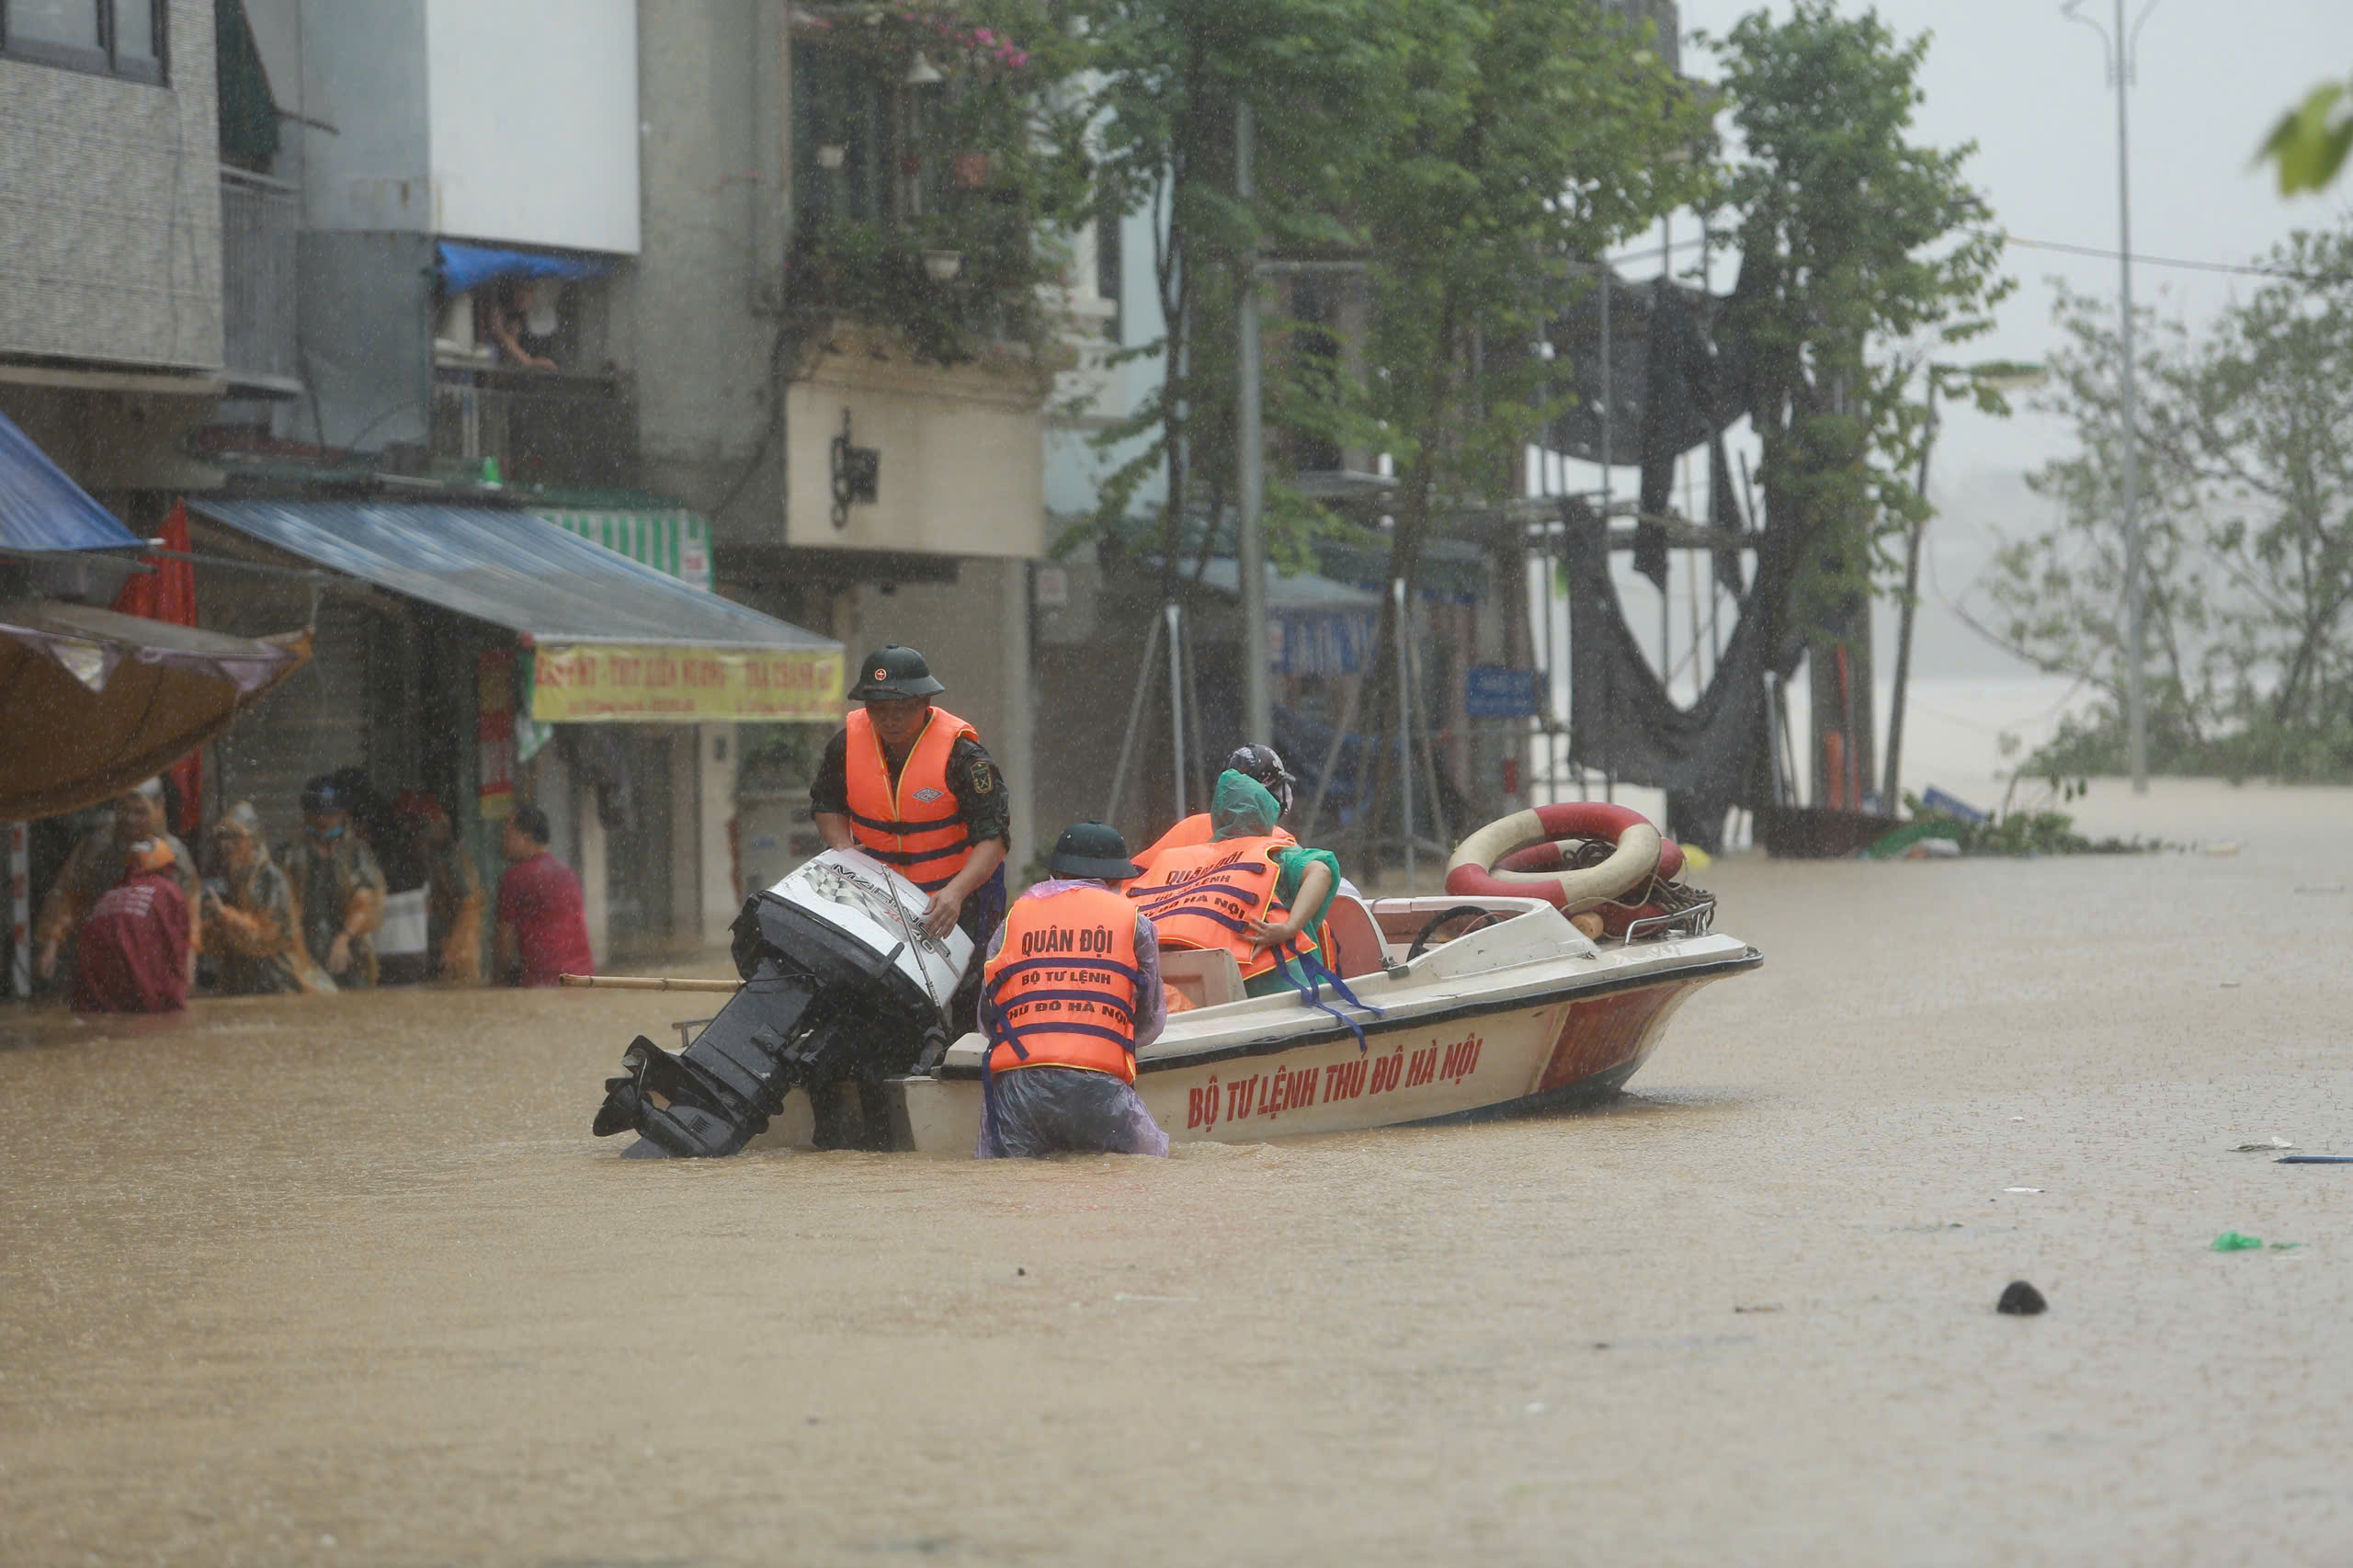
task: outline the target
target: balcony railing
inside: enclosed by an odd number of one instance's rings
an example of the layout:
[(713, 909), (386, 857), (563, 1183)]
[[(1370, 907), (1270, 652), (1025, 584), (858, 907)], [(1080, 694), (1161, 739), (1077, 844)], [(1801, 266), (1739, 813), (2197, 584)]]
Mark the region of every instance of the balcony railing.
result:
[(509, 483), (557, 485), (631, 486), (638, 478), (637, 418), (630, 382), (617, 375), (444, 365), (436, 369), (429, 449), (437, 462), (479, 472), (485, 459), (495, 461), (500, 478)]
[(301, 389), (296, 325), (297, 236), (301, 219), (300, 194), (290, 185), (225, 166), (221, 171), (222, 228), (222, 258), (223, 290), (224, 367), (232, 382), (266, 391), (290, 392)]

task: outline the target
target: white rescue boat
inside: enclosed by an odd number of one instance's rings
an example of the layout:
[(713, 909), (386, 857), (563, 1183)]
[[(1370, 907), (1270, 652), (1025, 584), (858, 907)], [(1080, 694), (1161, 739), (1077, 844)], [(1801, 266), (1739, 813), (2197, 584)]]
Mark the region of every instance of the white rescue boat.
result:
[[(1615, 1094), (1652, 1054), (1675, 1011), (1700, 985), (1759, 967), (1762, 955), (1739, 938), (1710, 932), (1711, 903), (1637, 924), (1623, 939), (1591, 940), (1552, 903), (1537, 898), (1441, 896), (1336, 902), (1329, 918), (1339, 971), (1362, 1007), (1323, 989), (1324, 1011), (1293, 994), (1245, 999), (1232, 954), (1164, 951), (1163, 978), (1194, 1006), (1172, 1015), (1161, 1038), (1137, 1053), (1137, 1092), (1171, 1141), (1250, 1142), (1386, 1126), (1499, 1117), (1589, 1102)], [(985, 1040), (976, 1033), (959, 1040), (931, 1073), (891, 1079), (915, 1149), (946, 1158), (972, 1155), (980, 1124)]]

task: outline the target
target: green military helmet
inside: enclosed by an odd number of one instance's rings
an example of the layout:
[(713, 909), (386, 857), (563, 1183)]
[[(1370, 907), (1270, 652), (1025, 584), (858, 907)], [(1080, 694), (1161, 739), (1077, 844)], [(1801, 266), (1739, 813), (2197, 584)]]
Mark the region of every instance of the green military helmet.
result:
[(1048, 859), (1048, 869), (1051, 877), (1121, 881), (1142, 875), (1142, 869), (1131, 861), (1124, 839), (1117, 830), (1097, 821), (1077, 823), (1063, 832)]
[(852, 700), (864, 700), (930, 697), (948, 689), (931, 675), (924, 656), (915, 649), (892, 643), (867, 655), (859, 666), (858, 678), (849, 694)]

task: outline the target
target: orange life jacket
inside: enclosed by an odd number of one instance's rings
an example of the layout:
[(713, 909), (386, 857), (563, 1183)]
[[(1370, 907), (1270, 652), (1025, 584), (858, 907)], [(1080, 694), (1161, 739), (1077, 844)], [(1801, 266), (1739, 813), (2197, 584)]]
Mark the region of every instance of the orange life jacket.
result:
[(1135, 1015), (1140, 983), (1133, 903), (1108, 889), (1073, 888), (1047, 897), (1017, 899), (1006, 912), (1002, 948), (983, 968), (990, 1038), (989, 1072), (1051, 1065), (1106, 1073), (1133, 1084)]
[[(1130, 858), (1148, 874), (1159, 858), (1170, 850), (1199, 846), (1211, 842), (1214, 834), (1211, 813), (1199, 812), (1181, 819), (1149, 846)], [(1287, 846), (1297, 842), (1291, 834), (1278, 825), (1271, 835)]]
[(1253, 949), (1249, 920), (1280, 921), (1290, 913), (1275, 897), (1279, 873), (1274, 852), (1294, 846), (1287, 835), (1231, 839), (1170, 850), (1161, 856), (1146, 874), (1127, 885), (1126, 895), (1150, 918), (1164, 948), (1232, 951), (1245, 982), (1275, 968), (1283, 953), (1298, 948)]
[(861, 849), (901, 873), (926, 892), (936, 892), (954, 879), (969, 858), (972, 843), (947, 775), (948, 759), (958, 738), (979, 738), (972, 724), (934, 707), (893, 787), (887, 759), (870, 716), (860, 708), (847, 715), (846, 783), (852, 833)]

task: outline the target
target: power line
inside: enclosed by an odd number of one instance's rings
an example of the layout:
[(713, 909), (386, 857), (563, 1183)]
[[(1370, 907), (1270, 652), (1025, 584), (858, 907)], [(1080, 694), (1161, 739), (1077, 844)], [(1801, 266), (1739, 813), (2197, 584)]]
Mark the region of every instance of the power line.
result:
[[(2254, 263), (2233, 263), (2151, 256), (2135, 251), (2131, 259), (2137, 265), (2229, 275), (2254, 276), (2316, 285), (2353, 284), (2353, 274), (2309, 272)], [(2113, 248), (2028, 238), (2001, 230), (1972, 228), (1969, 233), (1999, 239), (2005, 244), (2111, 261), (2120, 260), (2120, 253)], [(1698, 237), (1674, 241), (1670, 247), (1654, 245), (1608, 257), (1612, 267), (1656, 259), (1664, 249), (1679, 252), (1711, 244), (1737, 252), (1738, 230), (1715, 230)]]
[[(2134, 252), (2131, 258), (2135, 264), (2212, 273), (2256, 276), (2315, 284), (2353, 284), (2353, 274), (2301, 272), (2293, 269), (2247, 263), (2228, 263), (2155, 256)], [(2002, 231), (1980, 230), (1974, 232), (2001, 239), (2006, 244), (2115, 261), (2122, 255), (2115, 249), (2058, 242), (2029, 239)]]

